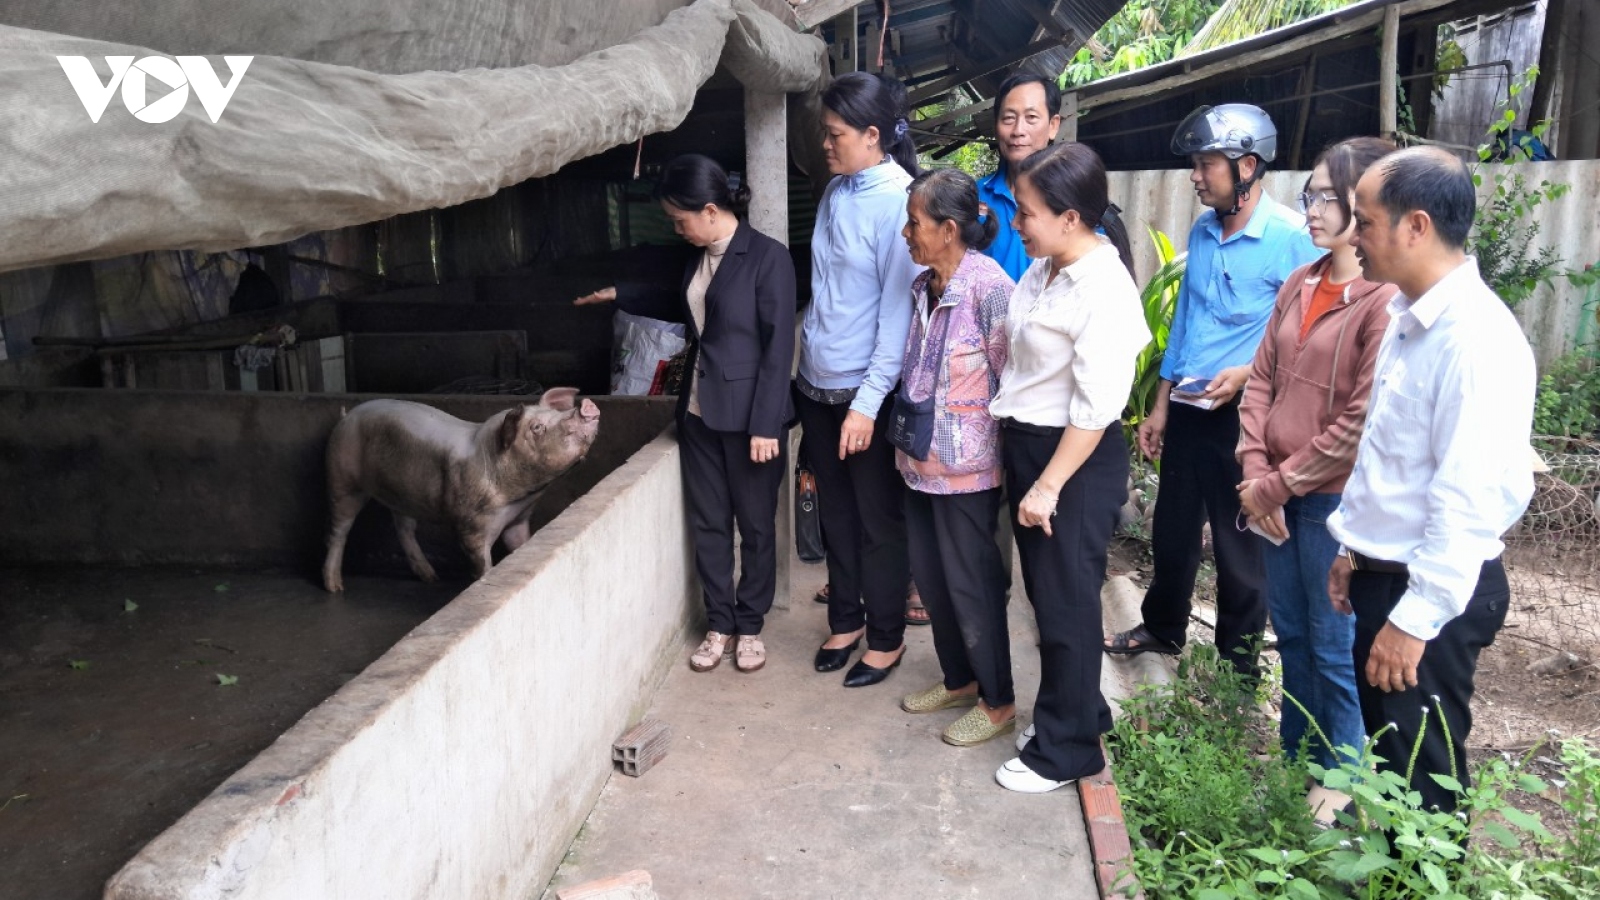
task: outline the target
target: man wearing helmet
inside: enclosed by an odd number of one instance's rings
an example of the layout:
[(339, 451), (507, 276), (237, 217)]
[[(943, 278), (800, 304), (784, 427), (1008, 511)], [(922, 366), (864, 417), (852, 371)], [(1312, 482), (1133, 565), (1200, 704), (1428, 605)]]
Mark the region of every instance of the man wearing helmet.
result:
[(1274, 124), (1261, 109), (1242, 103), (1198, 108), (1179, 125), (1171, 150), (1191, 160), (1191, 182), (1204, 209), (1188, 236), (1187, 269), (1180, 287), (1154, 405), (1138, 429), (1140, 452), (1163, 463), (1153, 526), (1153, 575), (1142, 605), (1143, 624), (1106, 638), (1104, 651), (1125, 656), (1149, 651), (1176, 655), (1185, 643), (1193, 591), (1201, 559), (1203, 525), (1209, 520), (1217, 566), (1216, 646), (1240, 673), (1256, 674), (1255, 643), (1266, 621), (1264, 564), (1258, 537), (1238, 528), (1240, 506), (1236, 487), (1244, 477), (1234, 454), (1239, 437), (1238, 399), (1282, 282), (1297, 268), (1319, 256), (1300, 218), (1272, 200), (1259, 185), (1267, 164), (1275, 158), (1277, 138)]

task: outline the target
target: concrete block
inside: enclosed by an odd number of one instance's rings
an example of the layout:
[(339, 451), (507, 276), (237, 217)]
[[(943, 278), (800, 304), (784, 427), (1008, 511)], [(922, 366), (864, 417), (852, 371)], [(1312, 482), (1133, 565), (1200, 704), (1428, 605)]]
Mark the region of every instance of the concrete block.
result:
[(625, 873), (564, 888), (556, 891), (556, 900), (657, 900), (658, 896), (654, 891), (650, 874), (643, 870), (634, 870)]
[(613, 746), (612, 754), (614, 762), (620, 763), (624, 774), (635, 777), (641, 776), (666, 755), (670, 747), (671, 735), (670, 727), (655, 719), (645, 719), (624, 734)]
[[(1102, 590), (1103, 623), (1107, 633), (1125, 630), (1138, 624), (1142, 618), (1140, 608), (1144, 592), (1127, 577), (1119, 575), (1108, 579)], [(1171, 664), (1158, 653), (1144, 653), (1127, 657), (1105, 655), (1107, 669), (1125, 682), (1131, 695), (1132, 687), (1139, 684), (1167, 684), (1172, 678)]]

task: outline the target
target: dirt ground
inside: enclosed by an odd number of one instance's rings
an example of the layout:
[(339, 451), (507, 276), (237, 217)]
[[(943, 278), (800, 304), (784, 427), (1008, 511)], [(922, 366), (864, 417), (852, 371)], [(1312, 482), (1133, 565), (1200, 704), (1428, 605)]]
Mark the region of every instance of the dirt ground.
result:
[(461, 590), (464, 582), (429, 586), (410, 578), (348, 578), (346, 595), (333, 598), (302, 574), (165, 569), (62, 569), (0, 569), (0, 886), (4, 897), (82, 900), (101, 897), (102, 884), (134, 854), (273, 740)]

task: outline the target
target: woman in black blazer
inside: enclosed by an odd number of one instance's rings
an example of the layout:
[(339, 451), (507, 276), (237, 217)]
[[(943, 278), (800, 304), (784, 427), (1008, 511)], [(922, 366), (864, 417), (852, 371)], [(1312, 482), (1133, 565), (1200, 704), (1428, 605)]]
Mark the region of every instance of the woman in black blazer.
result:
[[(733, 653), (738, 670), (753, 673), (765, 664), (765, 649), (760, 634), (776, 588), (776, 512), (785, 469), (786, 433), (794, 415), (789, 386), (797, 317), (793, 262), (785, 246), (750, 227), (741, 217), (749, 201), (748, 188), (730, 186), (728, 174), (712, 159), (693, 154), (677, 157), (665, 167), (655, 195), (679, 235), (700, 249), (686, 269), (680, 291), (663, 291), (644, 285), (620, 283), (577, 299), (577, 305), (613, 301), (628, 312), (687, 324), (691, 337), (687, 371), (691, 374), (680, 396), (677, 413), (683, 475), (697, 568), (703, 585), (709, 631), (689, 662), (696, 672), (716, 668), (726, 653)], [(734, 587), (733, 530), (738, 525), (742, 575)]]

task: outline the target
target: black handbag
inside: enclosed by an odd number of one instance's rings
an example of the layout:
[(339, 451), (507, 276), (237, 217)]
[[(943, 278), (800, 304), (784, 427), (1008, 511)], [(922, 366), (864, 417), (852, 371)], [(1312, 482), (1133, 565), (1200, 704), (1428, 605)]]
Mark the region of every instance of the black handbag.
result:
[[(926, 461), (931, 450), (935, 420), (934, 395), (922, 401), (912, 401), (906, 394), (905, 380), (902, 376), (902, 381), (895, 391), (887, 437), (891, 444), (915, 460)], [(936, 347), (937, 358), (942, 360), (951, 317), (948, 313), (941, 322), (942, 326)], [(919, 365), (928, 344), (924, 341), (915, 360), (906, 371), (912, 371)]]
[(904, 396), (903, 385), (895, 392), (888, 432), (889, 440), (894, 446), (918, 461), (925, 461), (931, 449), (934, 420), (934, 401), (932, 397), (920, 402), (909, 400)]
[(822, 537), (822, 530), (815, 478), (810, 470), (802, 466), (796, 468), (795, 495), (795, 507), (794, 511), (796, 552), (801, 561), (811, 563), (818, 562), (826, 558)]

